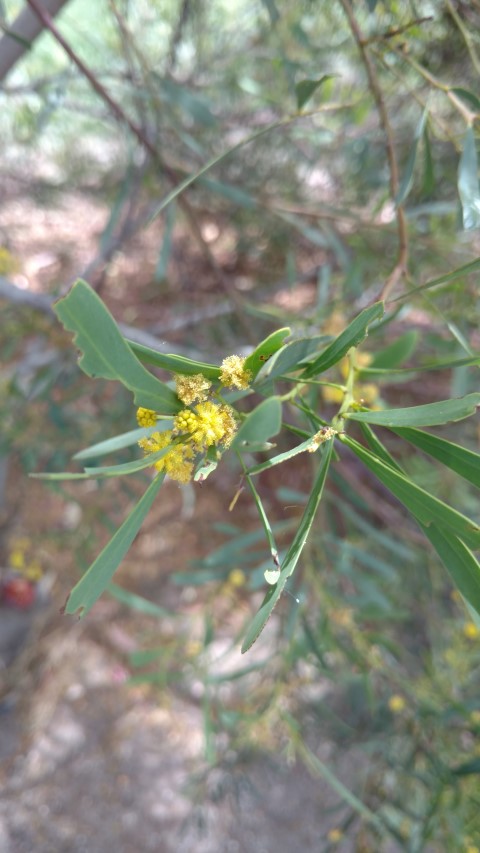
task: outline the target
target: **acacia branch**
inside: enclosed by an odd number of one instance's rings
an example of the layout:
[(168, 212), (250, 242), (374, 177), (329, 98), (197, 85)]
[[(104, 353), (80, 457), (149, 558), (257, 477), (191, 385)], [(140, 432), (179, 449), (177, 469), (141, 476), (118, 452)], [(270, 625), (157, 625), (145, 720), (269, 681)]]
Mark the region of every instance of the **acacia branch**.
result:
[[(350, 0), (339, 0), (343, 8), (366, 71), (369, 87), (375, 102), (381, 125), (385, 135), (385, 145), (390, 177), (390, 194), (394, 204), (399, 188), (399, 170), (395, 150), (392, 130), (382, 91), (378, 79), (375, 68), (368, 51), (368, 41), (364, 36), (354, 15)], [(402, 204), (396, 204), (396, 216), (398, 240), (398, 256), (394, 267), (387, 279), (379, 295), (382, 300), (386, 299), (398, 281), (406, 275), (408, 262), (408, 236), (405, 212)]]
[[(177, 178), (173, 170), (164, 163), (157, 150), (143, 131), (123, 110), (111, 97), (107, 91), (88, 67), (79, 57), (59, 31), (50, 15), (38, 0), (25, 0), (38, 17), (44, 26), (50, 32), (95, 91), (108, 106), (110, 110), (119, 121), (127, 126), (137, 139), (163, 171), (174, 188), (178, 185)], [(242, 312), (243, 303), (241, 298), (232, 287), (202, 235), (194, 212), (185, 198), (179, 195), (178, 202), (189, 221), (193, 235), (214, 275), (220, 287), (231, 299), (239, 313), (239, 319), (248, 340), (252, 341), (252, 332), (250, 324), (246, 322)]]

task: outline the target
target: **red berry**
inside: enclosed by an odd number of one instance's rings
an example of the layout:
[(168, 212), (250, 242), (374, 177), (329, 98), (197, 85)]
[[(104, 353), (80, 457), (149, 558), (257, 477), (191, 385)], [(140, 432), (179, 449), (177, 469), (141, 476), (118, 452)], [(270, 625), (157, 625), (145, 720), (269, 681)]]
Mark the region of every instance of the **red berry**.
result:
[(0, 597), (3, 604), (20, 609), (25, 610), (29, 609), (33, 605), (36, 596), (35, 592), (35, 588), (33, 584), (27, 580), (22, 578), (12, 578), (3, 582), (0, 591)]

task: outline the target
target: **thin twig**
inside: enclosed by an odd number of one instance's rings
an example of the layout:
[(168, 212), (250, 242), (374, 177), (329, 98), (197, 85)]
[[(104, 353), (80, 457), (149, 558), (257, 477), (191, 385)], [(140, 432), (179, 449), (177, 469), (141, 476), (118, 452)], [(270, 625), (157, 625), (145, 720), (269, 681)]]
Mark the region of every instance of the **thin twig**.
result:
[[(136, 138), (163, 170), (170, 183), (175, 187), (178, 183), (176, 175), (162, 160), (157, 150), (142, 130), (111, 97), (91, 71), (74, 51), (58, 30), (52, 18), (42, 7), (37, 0), (26, 0), (29, 5), (52, 35), (62, 47), (93, 88), (109, 107), (111, 111), (119, 121), (127, 125)], [(248, 340), (253, 341), (251, 326), (243, 315), (243, 302), (240, 296), (233, 289), (203, 237), (194, 213), (185, 197), (179, 196), (178, 201), (188, 219), (194, 236), (219, 285), (232, 301), (238, 311), (239, 319)]]
[[(350, 0), (339, 0), (343, 8), (366, 70), (370, 90), (374, 99), (385, 136), (386, 151), (390, 175), (390, 194), (394, 204), (399, 188), (399, 170), (395, 150), (392, 130), (382, 91), (379, 83), (374, 65), (370, 57), (366, 41), (354, 15)], [(379, 295), (380, 299), (385, 300), (398, 281), (406, 275), (408, 262), (408, 237), (406, 216), (402, 204), (397, 204), (396, 209), (396, 216), (398, 239), (398, 253), (397, 260)]]

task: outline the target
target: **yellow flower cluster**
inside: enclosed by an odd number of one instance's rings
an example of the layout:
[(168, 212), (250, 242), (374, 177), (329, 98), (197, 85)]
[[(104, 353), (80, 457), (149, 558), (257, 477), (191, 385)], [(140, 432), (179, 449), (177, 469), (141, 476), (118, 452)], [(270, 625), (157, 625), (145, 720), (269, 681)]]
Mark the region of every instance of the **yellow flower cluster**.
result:
[(174, 428), (177, 433), (186, 433), (189, 439), (198, 451), (203, 450), (213, 445), (221, 444), (225, 447), (229, 446), (235, 434), (237, 427), (236, 419), (232, 408), (226, 404), (222, 405), (207, 401), (198, 404), (194, 410), (187, 409), (180, 412), (174, 419)]
[(164, 471), (172, 479), (182, 483), (187, 483), (191, 478), (193, 471), (193, 461), (195, 453), (192, 447), (188, 444), (172, 444), (174, 439), (172, 430), (168, 430), (162, 433), (156, 432), (149, 437), (139, 440), (138, 444), (146, 454), (150, 454), (158, 452), (172, 445), (166, 455), (152, 463), (156, 470), (160, 472)]
[(140, 407), (137, 411), (136, 415), (138, 424), (141, 427), (146, 428), (151, 426), (155, 426), (157, 422), (157, 415), (155, 411)]
[(16, 539), (12, 541), (8, 559), (9, 567), (29, 580), (34, 582), (39, 581), (43, 574), (42, 567), (37, 559), (30, 559), (27, 555), (31, 545), (27, 539)]
[(390, 698), (388, 702), (388, 706), (391, 712), (395, 714), (401, 713), (406, 707), (406, 702), (404, 698), (397, 694), (393, 694)]
[(204, 402), (207, 398), (212, 383), (201, 374), (193, 375), (175, 375), (176, 388), (176, 392), (179, 399), (186, 405), (190, 405), (196, 402)]
[(246, 359), (236, 355), (231, 355), (224, 359), (221, 365), (220, 380), (222, 384), (227, 387), (243, 390), (248, 388), (252, 378), (251, 372), (245, 368), (245, 363)]

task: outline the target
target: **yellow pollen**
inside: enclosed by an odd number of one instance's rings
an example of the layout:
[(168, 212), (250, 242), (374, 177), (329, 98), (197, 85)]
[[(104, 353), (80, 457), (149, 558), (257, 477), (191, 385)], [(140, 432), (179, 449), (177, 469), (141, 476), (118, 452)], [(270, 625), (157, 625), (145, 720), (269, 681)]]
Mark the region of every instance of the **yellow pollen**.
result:
[(248, 388), (252, 377), (251, 372), (245, 368), (245, 363), (246, 359), (236, 355), (231, 355), (224, 359), (221, 365), (220, 382), (227, 387), (233, 387), (242, 390)]

